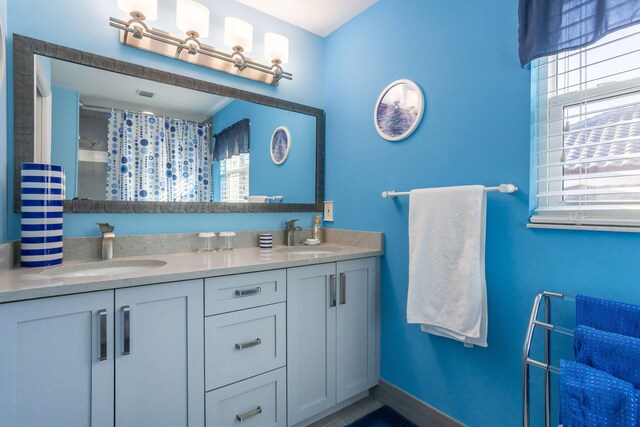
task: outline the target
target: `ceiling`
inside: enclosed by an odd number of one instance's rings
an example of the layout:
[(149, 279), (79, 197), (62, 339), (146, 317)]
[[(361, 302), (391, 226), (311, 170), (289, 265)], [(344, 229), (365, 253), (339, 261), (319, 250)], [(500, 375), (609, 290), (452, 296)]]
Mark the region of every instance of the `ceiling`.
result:
[(250, 7), (316, 34), (325, 37), (354, 17), (378, 1), (379, 0), (236, 0)]
[[(52, 86), (76, 89), (80, 92), (80, 100), (85, 104), (108, 108), (114, 108), (138, 111), (150, 111), (156, 114), (202, 122), (213, 115), (229, 103), (231, 99), (202, 92), (111, 72), (59, 60), (51, 59)], [(136, 93), (137, 89), (155, 93), (152, 98), (142, 97)]]

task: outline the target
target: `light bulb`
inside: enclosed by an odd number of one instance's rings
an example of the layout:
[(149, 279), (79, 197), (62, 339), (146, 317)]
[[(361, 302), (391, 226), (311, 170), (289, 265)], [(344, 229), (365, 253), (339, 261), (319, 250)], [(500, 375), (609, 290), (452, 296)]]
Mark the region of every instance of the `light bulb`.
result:
[(177, 0), (176, 21), (176, 27), (190, 36), (207, 38), (209, 35), (209, 9), (205, 6), (193, 0)]
[(276, 33), (266, 32), (264, 40), (265, 57), (270, 61), (285, 64), (289, 62), (289, 40), (285, 37)]
[(252, 25), (245, 21), (237, 18), (227, 17), (225, 20), (225, 27), (224, 42), (228, 47), (233, 48), (240, 47), (245, 52), (250, 52), (252, 49), (253, 29)]
[(117, 4), (118, 8), (129, 14), (133, 16), (139, 16), (143, 19), (149, 21), (155, 21), (157, 18), (157, 0), (117, 0)]

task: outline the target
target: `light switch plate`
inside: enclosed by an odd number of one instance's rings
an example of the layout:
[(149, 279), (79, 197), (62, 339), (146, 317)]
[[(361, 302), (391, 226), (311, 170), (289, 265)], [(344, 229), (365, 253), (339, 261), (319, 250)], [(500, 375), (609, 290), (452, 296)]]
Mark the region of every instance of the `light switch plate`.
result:
[(333, 222), (334, 218), (334, 202), (332, 201), (324, 201), (323, 204), (324, 205), (324, 209), (323, 220), (329, 222)]

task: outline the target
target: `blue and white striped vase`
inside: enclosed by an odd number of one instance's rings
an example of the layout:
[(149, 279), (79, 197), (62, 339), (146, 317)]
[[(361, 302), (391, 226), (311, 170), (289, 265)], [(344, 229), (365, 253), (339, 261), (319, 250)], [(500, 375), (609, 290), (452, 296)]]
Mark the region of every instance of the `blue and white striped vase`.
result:
[(63, 167), (58, 165), (35, 163), (23, 163), (21, 170), (21, 267), (40, 267), (61, 264), (63, 259), (63, 206), (65, 182)]

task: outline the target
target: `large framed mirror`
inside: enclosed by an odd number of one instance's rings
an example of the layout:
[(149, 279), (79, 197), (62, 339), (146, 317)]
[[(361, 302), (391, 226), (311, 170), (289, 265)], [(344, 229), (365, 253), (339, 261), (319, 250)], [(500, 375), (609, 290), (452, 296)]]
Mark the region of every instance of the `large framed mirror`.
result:
[[(306, 212), (321, 211), (324, 194), (324, 161), (325, 117), (321, 109), (117, 60), (14, 34), (14, 204), (16, 212), (20, 212), (20, 169), (23, 162), (59, 163), (65, 168), (66, 178), (65, 212), (85, 213), (164, 212)], [(272, 162), (271, 141), (275, 130), (283, 127), (289, 130), (288, 154), (282, 163)]]

